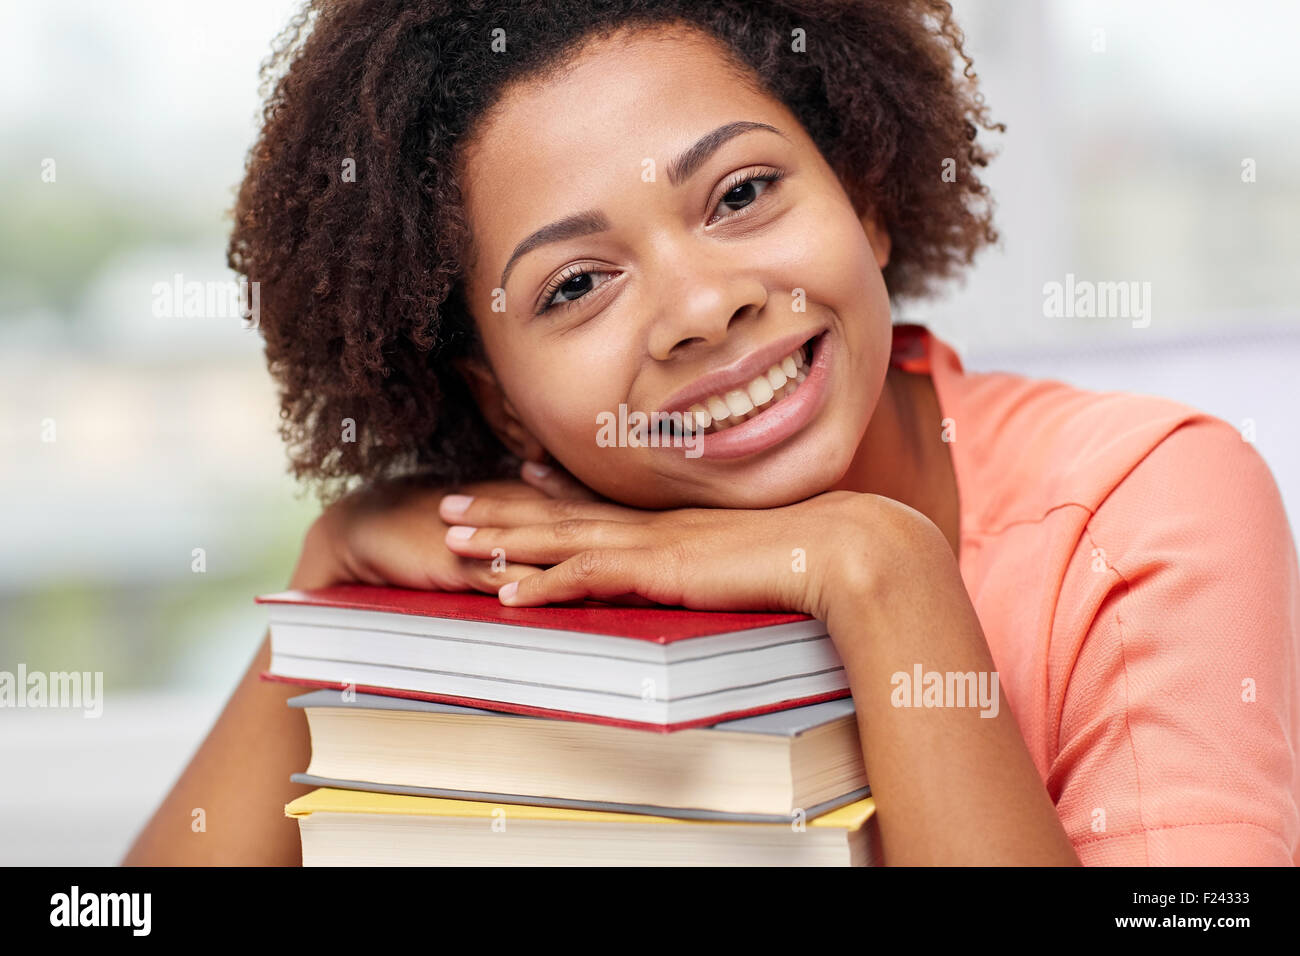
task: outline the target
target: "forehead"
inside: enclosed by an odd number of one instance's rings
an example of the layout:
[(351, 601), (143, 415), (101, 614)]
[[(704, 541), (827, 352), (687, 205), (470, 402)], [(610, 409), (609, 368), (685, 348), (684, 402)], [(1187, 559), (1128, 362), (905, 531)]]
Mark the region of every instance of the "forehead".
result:
[(570, 61), (547, 77), (510, 86), (474, 134), (463, 159), (463, 192), (476, 249), (485, 256), (477, 265), (498, 271), (513, 244), (537, 227), (584, 209), (605, 205), (624, 176), (629, 186), (641, 183), (645, 159), (654, 159), (659, 180), (668, 161), (706, 132), (733, 120), (765, 121), (789, 128), (781, 104), (747, 82), (716, 40), (699, 31), (679, 26), (624, 31), (587, 42)]

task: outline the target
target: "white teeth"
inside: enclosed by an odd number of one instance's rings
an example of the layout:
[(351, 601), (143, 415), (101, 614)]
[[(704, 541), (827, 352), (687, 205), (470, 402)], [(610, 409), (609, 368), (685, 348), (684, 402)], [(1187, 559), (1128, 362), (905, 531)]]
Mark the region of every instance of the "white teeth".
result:
[(738, 389), (726, 393), (724, 399), (732, 415), (738, 417), (744, 415), (753, 409), (753, 404), (746, 393)]
[(756, 408), (763, 405), (772, 400), (774, 394), (773, 388), (769, 383), (766, 376), (760, 376), (751, 381), (746, 389), (748, 396)]
[(792, 396), (799, 385), (807, 378), (808, 368), (802, 347), (757, 376), (742, 388), (733, 389), (722, 395), (714, 395), (689, 407), (683, 417), (685, 426), (698, 432), (718, 432), (742, 423), (759, 414), (771, 403)]

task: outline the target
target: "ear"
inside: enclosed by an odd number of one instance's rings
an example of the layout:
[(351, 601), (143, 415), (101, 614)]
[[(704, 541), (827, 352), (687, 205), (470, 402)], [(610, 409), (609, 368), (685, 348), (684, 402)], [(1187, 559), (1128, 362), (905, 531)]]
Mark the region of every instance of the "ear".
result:
[(862, 218), (862, 223), (879, 268), (883, 270), (889, 261), (892, 246), (891, 239), (883, 218), (872, 208)]
[(454, 360), (454, 365), (466, 383), (486, 421), (505, 446), (520, 459), (526, 461), (545, 462), (548, 457), (546, 450), (520, 420), (513, 405), (505, 394), (491, 368), (482, 360), (475, 358), (460, 358)]

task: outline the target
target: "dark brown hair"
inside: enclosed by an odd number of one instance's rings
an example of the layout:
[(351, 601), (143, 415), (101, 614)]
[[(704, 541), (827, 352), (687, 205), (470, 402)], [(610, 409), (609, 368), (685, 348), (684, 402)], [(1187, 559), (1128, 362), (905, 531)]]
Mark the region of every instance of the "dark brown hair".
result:
[[(269, 368), (280, 386), (282, 430), (295, 477), (315, 480), (322, 500), (330, 500), (353, 479), (373, 479), (418, 470), (445, 484), (510, 474), (516, 463), (491, 433), (451, 361), (477, 351), (477, 338), (460, 283), (469, 238), (457, 175), (458, 147), (509, 83), (554, 68), (584, 40), (628, 25), (684, 23), (704, 30), (799, 118), (860, 212), (873, 206), (891, 234), (892, 252), (884, 277), (892, 297), (924, 296), (995, 238), (988, 192), (976, 173), (990, 157), (977, 140), (977, 126), (993, 130), (949, 4), (940, 0), (585, 0), (312, 0), (292, 19), (263, 67), (263, 124), (238, 195), (227, 259), (233, 270), (260, 284), (260, 318)], [(493, 35), (506, 37), (506, 52), (493, 52)], [(355, 440), (344, 440), (347, 419), (354, 423)]]

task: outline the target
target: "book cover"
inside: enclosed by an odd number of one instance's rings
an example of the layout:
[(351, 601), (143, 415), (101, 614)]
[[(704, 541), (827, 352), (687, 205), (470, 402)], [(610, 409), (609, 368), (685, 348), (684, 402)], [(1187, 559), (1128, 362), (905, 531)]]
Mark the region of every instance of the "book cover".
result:
[(495, 596), (476, 592), (444, 592), (361, 585), (342, 585), (315, 590), (293, 590), (256, 596), (257, 604), (283, 604), (352, 609), (603, 635), (667, 644), (696, 637), (713, 636), (812, 620), (808, 614), (781, 612), (720, 612), (658, 606), (650, 607), (616, 605), (589, 601), (539, 607), (506, 607)]
[[(297, 819), (315, 813), (349, 813), (462, 817), (491, 820), (501, 805), (488, 802), (329, 788), (321, 788), (296, 799), (285, 806), (285, 816)], [(656, 824), (686, 826), (734, 826), (745, 822), (678, 818), (659, 815), (625, 813), (551, 806), (511, 805), (509, 814), (518, 819), (590, 823), (633, 824)], [(860, 829), (875, 812), (874, 798), (868, 797), (838, 808), (806, 822), (808, 828), (823, 828), (853, 831)], [(790, 827), (788, 817), (770, 826)]]
[(263, 680), (336, 691), (350, 690), (362, 694), (399, 697), (407, 700), (436, 702), (517, 715), (592, 723), (660, 733), (670, 733), (692, 728), (712, 726), (717, 723), (849, 697), (852, 691), (846, 688), (735, 710), (697, 719), (663, 724), (505, 702), (376, 686), (287, 677), (264, 671), (259, 676)]
[[(541, 719), (534, 716), (452, 704), (386, 695), (359, 693), (344, 695), (334, 690), (320, 689), (291, 698), (287, 703), (291, 708), (324, 707), (358, 709), (387, 710), (529, 719)], [(792, 737), (818, 726), (854, 713), (855, 707), (851, 696), (750, 717), (723, 720), (706, 726), (710, 730)]]
[[(610, 813), (651, 815), (682, 820), (789, 824), (794, 817), (790, 814), (738, 813), (698, 808), (686, 808), (572, 799), (549, 796), (544, 797), (476, 791), (461, 791), (442, 788), (428, 788), (335, 779), (295, 772), (290, 778), (292, 782), (323, 788), (480, 802), (494, 805), (527, 806), (541, 805), (573, 810), (600, 811)], [(870, 787), (863, 787), (836, 798), (803, 809), (804, 818), (810, 821), (838, 808), (870, 797)]]

